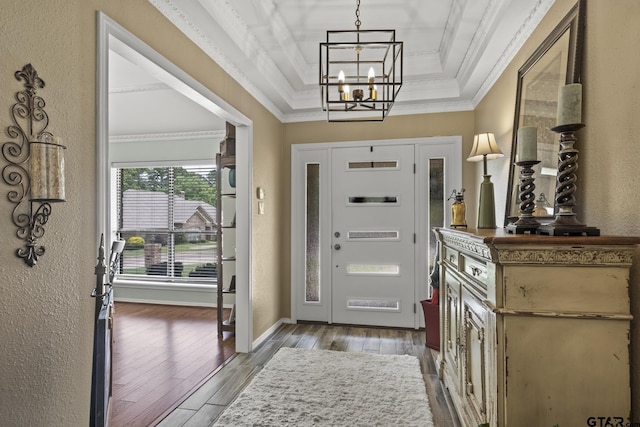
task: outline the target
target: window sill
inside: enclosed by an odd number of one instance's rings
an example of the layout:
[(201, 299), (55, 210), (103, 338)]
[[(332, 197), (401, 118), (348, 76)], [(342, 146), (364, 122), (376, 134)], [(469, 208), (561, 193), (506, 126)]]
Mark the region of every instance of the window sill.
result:
[[(149, 280), (140, 280), (119, 278), (114, 281), (114, 297), (116, 302), (125, 302), (172, 305), (181, 305), (211, 307), (217, 306), (217, 287), (215, 283), (201, 283), (165, 282)], [(229, 300), (229, 305), (233, 302)]]
[(175, 282), (132, 279), (114, 278), (114, 288), (141, 288), (163, 290), (178, 290), (210, 292), (217, 289), (217, 285), (215, 282), (209, 283), (195, 283)]

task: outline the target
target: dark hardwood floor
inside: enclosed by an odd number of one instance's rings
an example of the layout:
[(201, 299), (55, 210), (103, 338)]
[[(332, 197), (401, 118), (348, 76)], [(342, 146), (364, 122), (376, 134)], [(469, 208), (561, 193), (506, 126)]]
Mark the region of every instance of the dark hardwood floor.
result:
[(207, 380), (231, 357), (235, 355), (235, 337), (229, 333), (224, 333), (224, 340), (219, 340), (217, 334), (216, 309), (211, 308), (141, 304), (116, 302), (115, 307), (113, 357), (113, 391), (110, 426), (145, 427), (155, 425)]
[(438, 378), (435, 363), (437, 352), (425, 347), (425, 331), (374, 328), (318, 324), (298, 324), (296, 325), (284, 325), (256, 350), (248, 354), (239, 354), (214, 375), (158, 425), (162, 427), (195, 427), (210, 426), (275, 353), (280, 347), (289, 347), (357, 352), (366, 352), (396, 354), (411, 354), (419, 358), (434, 421), (436, 427), (457, 427), (461, 425), (447, 393)]

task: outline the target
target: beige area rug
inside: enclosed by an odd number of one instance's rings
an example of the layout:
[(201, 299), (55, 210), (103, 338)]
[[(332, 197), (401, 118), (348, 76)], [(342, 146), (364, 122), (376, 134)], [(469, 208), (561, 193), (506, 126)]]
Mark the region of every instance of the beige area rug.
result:
[(386, 355), (286, 348), (281, 348), (223, 414), (213, 426), (418, 426), (423, 427), (434, 426), (418, 359), (413, 356)]

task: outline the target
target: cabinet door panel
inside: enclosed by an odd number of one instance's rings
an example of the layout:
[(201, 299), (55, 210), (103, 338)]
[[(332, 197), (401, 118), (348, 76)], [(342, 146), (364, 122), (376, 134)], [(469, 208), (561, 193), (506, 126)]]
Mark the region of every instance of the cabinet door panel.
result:
[(463, 326), (464, 346), (464, 358), (463, 362), (464, 370), (464, 391), (466, 400), (473, 415), (474, 420), (478, 423), (485, 422), (487, 417), (486, 373), (486, 355), (485, 324), (486, 310), (482, 309), (478, 304), (472, 303), (465, 297), (464, 304)]
[(445, 359), (448, 373), (455, 379), (451, 382), (458, 388), (460, 387), (459, 375), (460, 363), (460, 347), (462, 338), (460, 321), (461, 319), (460, 306), (460, 282), (451, 276), (446, 269), (444, 273), (445, 291), (444, 326)]

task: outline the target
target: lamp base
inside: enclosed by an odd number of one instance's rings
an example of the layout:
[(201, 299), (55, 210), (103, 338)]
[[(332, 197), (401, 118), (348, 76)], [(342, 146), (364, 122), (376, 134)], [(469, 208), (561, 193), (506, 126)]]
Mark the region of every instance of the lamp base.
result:
[(493, 184), (490, 179), (491, 175), (484, 175), (484, 179), (480, 187), (478, 215), (478, 223), (477, 228), (482, 228), (495, 229), (496, 227), (495, 211), (494, 188)]

